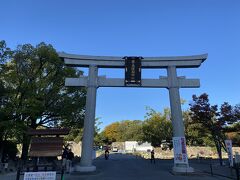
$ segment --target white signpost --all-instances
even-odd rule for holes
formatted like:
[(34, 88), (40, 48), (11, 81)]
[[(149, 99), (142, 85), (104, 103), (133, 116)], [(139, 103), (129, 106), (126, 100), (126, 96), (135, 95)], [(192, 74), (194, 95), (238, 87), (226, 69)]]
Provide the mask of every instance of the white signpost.
[(45, 172), (25, 172), (24, 175), (24, 180), (56, 180), (56, 171), (49, 171)]
[(233, 167), (233, 159), (232, 144), (232, 140), (225, 140), (225, 143), (228, 155), (229, 162), (231, 167)]

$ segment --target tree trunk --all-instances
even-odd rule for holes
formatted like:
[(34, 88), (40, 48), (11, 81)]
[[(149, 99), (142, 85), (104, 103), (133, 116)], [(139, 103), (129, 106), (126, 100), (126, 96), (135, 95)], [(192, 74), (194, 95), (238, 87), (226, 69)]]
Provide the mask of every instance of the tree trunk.
[(5, 150), (4, 147), (6, 143), (6, 139), (5, 139), (3, 134), (1, 134), (0, 139), (0, 171), (3, 167), (2, 164), (2, 160), (4, 153)]
[(215, 140), (215, 143), (218, 154), (219, 158), (220, 165), (222, 166), (223, 164), (222, 156), (221, 145), (219, 141), (217, 140)]
[(2, 163), (1, 163), (3, 155), (4, 148), (3, 141), (4, 140), (0, 139), (0, 170), (2, 170)]
[(21, 159), (25, 162), (27, 159), (28, 155), (28, 151), (30, 143), (31, 138), (25, 133), (23, 135), (23, 141), (22, 152)]
[(3, 143), (3, 136), (1, 134), (0, 139), (0, 163), (1, 161), (4, 148)]
[[(22, 154), (21, 158), (25, 163), (26, 161), (28, 156), (28, 152), (31, 139), (31, 136), (30, 136), (25, 133), (27, 132), (23, 133), (23, 139)], [(31, 119), (31, 123), (30, 127), (31, 129), (35, 129), (37, 128), (36, 121), (32, 120)]]

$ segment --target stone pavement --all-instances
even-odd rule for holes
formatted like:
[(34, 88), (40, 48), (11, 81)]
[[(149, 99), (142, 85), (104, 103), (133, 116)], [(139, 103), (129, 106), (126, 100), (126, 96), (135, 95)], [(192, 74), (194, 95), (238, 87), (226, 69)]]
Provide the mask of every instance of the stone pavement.
[[(180, 180), (217, 180), (217, 179), (221, 180), (225, 180), (229, 178), (218, 176), (212, 176), (209, 174), (198, 171), (192, 175), (173, 175), (170, 171), (173, 164), (173, 160), (156, 160), (156, 164), (151, 164), (149, 160), (144, 159), (140, 158), (136, 158), (135, 156), (119, 154), (110, 154), (110, 160), (105, 160), (103, 156), (100, 157), (95, 160), (93, 164), (97, 166), (97, 171), (93, 173), (88, 174), (84, 174), (74, 173), (65, 175), (64, 180), (106, 180), (149, 180), (153, 179)], [(0, 176), (0, 180), (15, 180), (16, 178), (15, 174), (12, 173), (7, 176)], [(198, 166), (198, 168), (202, 168), (207, 166), (203, 164)], [(193, 167), (197, 167), (195, 165), (200, 163), (192, 163)], [(58, 176), (57, 180), (60, 180), (60, 176)], [(23, 179), (21, 176), (21, 180)]]

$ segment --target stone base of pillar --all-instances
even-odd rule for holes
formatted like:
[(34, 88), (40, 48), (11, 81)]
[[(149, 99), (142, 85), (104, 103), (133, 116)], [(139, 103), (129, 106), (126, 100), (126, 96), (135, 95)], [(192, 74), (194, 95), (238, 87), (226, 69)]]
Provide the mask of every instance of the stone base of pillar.
[(75, 165), (74, 168), (75, 172), (92, 172), (96, 171), (96, 166), (87, 166)]
[(194, 173), (194, 168), (187, 166), (189, 167), (185, 166), (186, 167), (182, 166), (174, 166), (172, 169), (173, 173)]

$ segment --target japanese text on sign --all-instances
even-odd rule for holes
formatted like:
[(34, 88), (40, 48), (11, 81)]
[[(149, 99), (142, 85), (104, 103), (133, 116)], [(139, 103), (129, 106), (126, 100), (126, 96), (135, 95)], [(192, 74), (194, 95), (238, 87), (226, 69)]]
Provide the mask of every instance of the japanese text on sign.
[(141, 59), (143, 58), (139, 57), (126, 57), (124, 58), (125, 60), (125, 85), (133, 84), (137, 85), (141, 85)]
[(188, 160), (186, 146), (186, 142), (185, 137), (173, 137), (173, 141), (174, 155), (174, 163), (184, 163), (184, 164), (188, 163)]
[(24, 180), (56, 180), (56, 172), (54, 171), (49, 171), (47, 172), (25, 172), (24, 175)]

